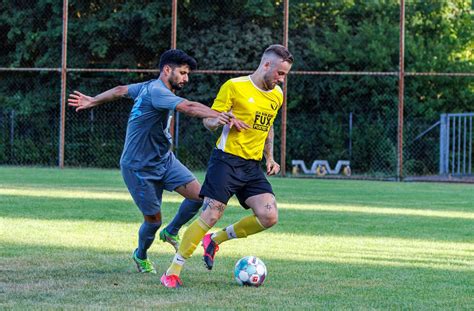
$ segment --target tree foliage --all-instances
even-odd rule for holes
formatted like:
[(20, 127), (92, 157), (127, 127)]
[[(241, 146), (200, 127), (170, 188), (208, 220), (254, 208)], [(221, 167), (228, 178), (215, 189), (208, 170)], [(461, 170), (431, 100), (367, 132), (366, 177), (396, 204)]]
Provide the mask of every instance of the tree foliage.
[[(334, 160), (350, 157), (361, 172), (382, 171), (393, 173), (397, 123), (399, 51), (399, 0), (364, 1), (360, 0), (327, 1), (290, 0), (289, 21), (289, 48), (295, 56), (293, 70), (324, 71), (372, 71), (394, 73), (386, 76), (369, 75), (321, 76), (290, 75), (288, 81), (288, 158), (324, 158)], [(69, 6), (67, 66), (71, 68), (155, 68), (158, 56), (171, 45), (171, 1), (71, 0)], [(255, 70), (263, 50), (270, 43), (281, 43), (283, 36), (283, 0), (194, 1), (182, 0), (178, 2), (178, 23), (177, 46), (197, 58), (200, 69), (241, 70)], [(474, 72), (474, 27), (471, 0), (428, 1), (408, 1), (406, 6), (405, 67), (406, 72)], [(61, 67), (62, 2), (53, 0), (15, 1), (0, 0), (0, 40), (4, 43), (0, 53), (0, 67), (38, 67), (57, 68)], [(2, 74), (0, 88), (0, 108), (2, 112), (0, 139), (0, 160), (9, 162), (9, 144), (11, 111), (34, 120), (37, 115), (47, 116), (59, 113), (59, 73)], [(408, 123), (417, 120), (428, 125), (436, 121), (440, 113), (474, 111), (474, 85), (472, 77), (409, 76), (405, 78), (405, 116)], [(209, 104), (228, 75), (195, 74), (184, 96)], [(68, 89), (80, 88), (92, 94), (108, 88), (107, 75), (88, 84), (84, 81), (94, 75), (68, 73)], [(114, 135), (112, 147), (105, 148), (95, 163), (102, 165), (121, 148), (122, 140)], [(146, 77), (138, 74), (128, 74), (112, 80), (117, 83), (131, 83)], [(31, 134), (32, 141), (44, 141), (48, 135)], [(80, 156), (71, 151), (71, 157), (77, 165), (81, 164)], [(349, 134), (348, 119), (353, 114), (353, 131)], [(111, 130), (105, 122), (94, 127), (103, 127), (103, 133)], [(101, 146), (101, 137), (95, 137), (91, 145)], [(91, 126), (90, 121), (73, 125), (86, 128)], [(30, 121), (35, 127), (42, 128), (41, 121)], [(408, 142), (417, 133), (406, 133)], [(348, 151), (349, 139), (354, 148)], [(54, 147), (58, 143), (43, 144)], [(37, 151), (42, 155), (51, 153)]]

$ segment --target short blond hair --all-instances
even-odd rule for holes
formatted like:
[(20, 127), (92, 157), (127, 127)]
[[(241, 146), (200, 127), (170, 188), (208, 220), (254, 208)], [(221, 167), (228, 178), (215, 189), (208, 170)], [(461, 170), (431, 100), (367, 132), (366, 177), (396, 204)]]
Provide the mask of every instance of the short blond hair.
[(294, 60), (293, 56), (289, 51), (287, 48), (282, 45), (276, 44), (272, 44), (274, 45), (270, 45), (265, 51), (264, 50), (263, 57), (271, 55), (274, 55), (291, 64), (295, 61)]

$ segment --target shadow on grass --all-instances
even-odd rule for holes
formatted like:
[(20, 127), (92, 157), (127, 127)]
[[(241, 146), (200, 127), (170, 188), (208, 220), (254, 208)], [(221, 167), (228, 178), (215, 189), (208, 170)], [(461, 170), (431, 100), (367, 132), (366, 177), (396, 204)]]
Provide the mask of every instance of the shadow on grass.
[[(232, 272), (235, 261), (240, 257), (236, 254), (220, 254), (215, 268), (210, 274), (202, 265), (199, 258), (190, 258), (182, 274), (185, 287), (178, 290), (170, 290), (160, 286), (159, 277), (168, 265), (172, 255), (162, 253), (150, 252), (150, 256), (157, 265), (158, 275), (145, 275), (136, 273), (129, 252), (107, 251), (85, 248), (41, 247), (6, 242), (1, 257), (2, 285), (0, 293), (3, 307), (63, 308), (72, 307), (79, 309), (88, 308), (108, 308), (219, 309), (310, 309), (364, 309), (368, 308), (383, 309), (403, 308), (418, 309), (471, 309), (473, 305), (471, 291), (473, 284), (472, 272), (422, 268), (415, 266), (394, 267), (386, 264), (352, 264), (338, 261), (337, 255), (331, 261), (321, 260), (293, 261), (290, 254), (282, 252), (280, 258), (263, 258), (269, 271), (267, 280), (261, 288), (241, 288), (233, 281)], [(404, 264), (410, 259), (393, 259)]]
[[(406, 183), (371, 181), (343, 180), (300, 179), (282, 178), (269, 178), (277, 197), (278, 202), (283, 203), (343, 205), (373, 207), (444, 210), (455, 211), (472, 211), (472, 203), (474, 199), (473, 185), (432, 183)], [(29, 187), (37, 190), (42, 188), (75, 190), (96, 193), (119, 192), (123, 195), (128, 195), (119, 170), (83, 169), (67, 169), (24, 167), (0, 167), (0, 175), (2, 179), (0, 183), (0, 189), (20, 187)], [(197, 172), (196, 175), (201, 182), (204, 177), (204, 172)]]
[[(391, 237), (427, 239), (431, 240), (468, 242), (474, 239), (472, 228), (474, 220), (469, 218), (468, 219), (444, 217), (429, 217), (418, 215), (398, 215), (371, 213), (369, 208), (362, 212), (287, 209), (279, 209), (279, 224), (270, 230), (271, 232), (312, 235), (376, 236), (381, 237)], [(7, 219), (30, 219), (84, 221), (131, 223), (142, 223), (141, 213), (132, 201), (61, 198), (56, 199), (37, 197), (32, 198), (19, 196), (0, 196), (0, 217)], [(218, 222), (217, 227), (222, 227), (235, 222), (250, 212), (234, 206), (229, 206), (223, 218)], [(164, 224), (170, 222), (178, 208), (179, 203), (172, 203), (164, 202), (162, 211)]]

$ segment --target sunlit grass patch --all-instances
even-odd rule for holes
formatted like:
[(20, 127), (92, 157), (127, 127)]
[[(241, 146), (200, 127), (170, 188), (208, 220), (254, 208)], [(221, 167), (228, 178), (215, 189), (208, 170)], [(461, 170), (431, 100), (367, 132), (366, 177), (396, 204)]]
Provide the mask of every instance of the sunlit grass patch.
[[(156, 240), (149, 253), (158, 270), (158, 275), (141, 275), (136, 272), (130, 256), (137, 243), (137, 231), (143, 219), (127, 191), (117, 170), (84, 170), (20, 169), (0, 167), (0, 172), (4, 178), (0, 183), (0, 308), (29, 309), (278, 309), (312, 310), (341, 309), (376, 310), (409, 309), (419, 310), (474, 309), (472, 290), (474, 286), (474, 231), (473, 188), (466, 185), (421, 184), (352, 181), (271, 179), (278, 201), (279, 223), (268, 231), (242, 239), (223, 243), (216, 257), (216, 264), (212, 272), (206, 270), (201, 262), (202, 249), (200, 245), (186, 264), (182, 276), (185, 286), (177, 291), (170, 291), (159, 284), (159, 276), (166, 270), (175, 252), (171, 246)], [(257, 289), (238, 287), (231, 274), (236, 260), (247, 255), (259, 256), (266, 264), (269, 272), (265, 285)], [(224, 216), (211, 231), (216, 231), (250, 213), (239, 207), (236, 200), (232, 198)], [(171, 219), (183, 198), (174, 193), (164, 193), (163, 220), (166, 225)]]

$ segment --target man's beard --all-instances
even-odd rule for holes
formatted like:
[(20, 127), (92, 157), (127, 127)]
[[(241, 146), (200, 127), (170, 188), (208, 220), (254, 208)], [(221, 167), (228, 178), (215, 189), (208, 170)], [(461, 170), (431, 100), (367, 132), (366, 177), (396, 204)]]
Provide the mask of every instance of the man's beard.
[(170, 81), (171, 88), (175, 90), (181, 90), (183, 86), (181, 86), (181, 85), (174, 82)]
[(172, 89), (175, 90), (180, 90), (182, 89), (184, 85), (181, 85), (171, 80), (169, 82)]
[(181, 90), (185, 84), (185, 83), (180, 84), (174, 81), (175, 79), (175, 78), (174, 74), (172, 74), (169, 79), (169, 81), (170, 85), (173, 90)]
[(269, 75), (265, 75), (263, 78), (264, 84), (267, 89), (267, 90), (271, 90), (275, 87), (276, 83), (275, 85), (272, 80), (273, 80)]

